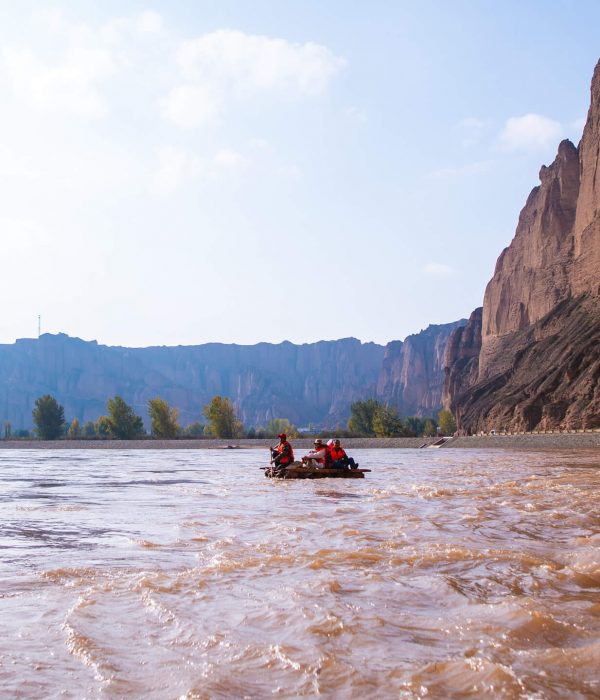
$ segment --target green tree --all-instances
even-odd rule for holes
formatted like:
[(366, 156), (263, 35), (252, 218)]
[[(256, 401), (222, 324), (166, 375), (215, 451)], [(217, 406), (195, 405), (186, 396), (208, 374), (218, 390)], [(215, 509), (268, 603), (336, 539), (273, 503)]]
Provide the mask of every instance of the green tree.
[(12, 428), (11, 423), (7, 421), (7, 422), (4, 423), (4, 438), (6, 439), (10, 439), (12, 435)]
[(240, 437), (243, 433), (243, 424), (237, 419), (234, 407), (230, 400), (226, 397), (214, 396), (210, 403), (204, 406), (203, 412), (208, 421), (208, 427), (211, 435), (220, 438), (229, 438)]
[(405, 427), (402, 420), (398, 414), (396, 407), (388, 408), (387, 406), (379, 405), (374, 413), (372, 425), (376, 437), (400, 437), (406, 434)]
[(111, 432), (111, 427), (109, 419), (107, 416), (101, 416), (98, 420), (95, 425), (95, 434), (100, 437), (103, 438), (109, 437)]
[(172, 407), (163, 399), (157, 397), (148, 401), (148, 413), (151, 419), (151, 426), (152, 434), (159, 438), (170, 439), (174, 438), (179, 434), (181, 429), (178, 422), (178, 409)]
[(59, 405), (55, 398), (47, 394), (37, 399), (32, 414), (33, 419), (38, 436), (42, 439), (49, 440), (53, 440), (57, 438), (62, 434), (65, 421), (64, 418), (64, 410), (63, 406)]
[(437, 432), (437, 427), (435, 421), (431, 418), (427, 418), (424, 422), (422, 434), (425, 436), (431, 437), (436, 436)]
[(120, 396), (116, 396), (107, 402), (107, 418), (109, 434), (112, 437), (118, 439), (132, 439), (144, 434), (143, 420), (133, 412), (133, 408), (126, 403)]
[(205, 425), (197, 421), (190, 423), (186, 428), (184, 432), (186, 436), (193, 437), (201, 437), (204, 435), (204, 431)]
[(96, 426), (93, 421), (87, 421), (83, 427), (83, 433), (85, 437), (94, 437), (97, 435)]
[(457, 428), (455, 420), (451, 412), (447, 409), (443, 409), (438, 413), (439, 426), (443, 435), (447, 436), (451, 436), (456, 432)]
[(417, 416), (410, 416), (405, 419), (405, 425), (408, 437), (415, 437), (423, 435), (424, 421)]
[(371, 437), (375, 435), (373, 425), (373, 421), (376, 413), (381, 404), (374, 399), (369, 399), (365, 400), (360, 400), (353, 403), (350, 408), (351, 414), (348, 424), (348, 429), (354, 434), (362, 436)]
[(71, 422), (67, 434), (70, 439), (77, 439), (81, 437), (82, 431), (80, 423), (78, 419), (74, 418)]
[(285, 433), (288, 438), (297, 438), (299, 434), (297, 428), (286, 418), (274, 418), (267, 423), (264, 427), (259, 430), (263, 433), (265, 437), (274, 437), (281, 433)]

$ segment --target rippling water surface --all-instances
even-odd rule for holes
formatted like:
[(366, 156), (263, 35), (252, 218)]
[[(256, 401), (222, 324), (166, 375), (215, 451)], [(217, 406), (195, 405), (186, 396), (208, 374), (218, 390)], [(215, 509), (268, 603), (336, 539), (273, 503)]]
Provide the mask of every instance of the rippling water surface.
[(268, 697), (403, 698), (600, 698), (600, 454), (589, 451), (527, 452), (456, 450), (367, 450), (355, 452), (362, 466), (374, 469), (364, 480), (270, 481), (262, 476), (263, 451), (0, 451), (0, 685), (2, 697), (69, 698), (264, 698)]

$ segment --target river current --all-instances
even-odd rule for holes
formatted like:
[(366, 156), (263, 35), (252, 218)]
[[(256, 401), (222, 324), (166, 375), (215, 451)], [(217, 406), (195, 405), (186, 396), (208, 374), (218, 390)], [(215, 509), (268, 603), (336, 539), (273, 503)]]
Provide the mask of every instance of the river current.
[(363, 480), (272, 481), (263, 477), (266, 450), (136, 451), (0, 450), (0, 696), (15, 698), (488, 698), (600, 698), (600, 451), (357, 450), (353, 455), (372, 472)]

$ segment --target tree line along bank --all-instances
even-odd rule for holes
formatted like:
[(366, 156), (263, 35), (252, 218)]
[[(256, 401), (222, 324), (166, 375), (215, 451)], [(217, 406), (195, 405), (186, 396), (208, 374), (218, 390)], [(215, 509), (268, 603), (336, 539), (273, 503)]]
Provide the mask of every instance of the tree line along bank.
[[(383, 438), (433, 436), (438, 434), (451, 435), (457, 429), (452, 415), (448, 410), (441, 410), (437, 418), (412, 416), (404, 418), (399, 415), (396, 408), (385, 405), (374, 399), (355, 401), (350, 408), (350, 417), (345, 428), (341, 426), (323, 431), (311, 427), (301, 431), (286, 418), (274, 418), (265, 425), (245, 427), (238, 418), (233, 403), (227, 397), (215, 396), (203, 408), (202, 413), (207, 422), (195, 421), (183, 428), (179, 422), (179, 410), (160, 397), (149, 400), (147, 406), (151, 429), (150, 436), (160, 439), (195, 438), (272, 438), (283, 432), (293, 439), (301, 435), (320, 437), (334, 433), (340, 437), (378, 437)], [(82, 425), (76, 416), (69, 422), (65, 421), (64, 408), (53, 396), (47, 394), (36, 399), (32, 414), (35, 436), (43, 440), (70, 439), (138, 439), (148, 436), (141, 416), (118, 395), (107, 401), (105, 414), (96, 421), (89, 421)], [(4, 423), (4, 439), (33, 437), (28, 429), (13, 432), (10, 423)]]

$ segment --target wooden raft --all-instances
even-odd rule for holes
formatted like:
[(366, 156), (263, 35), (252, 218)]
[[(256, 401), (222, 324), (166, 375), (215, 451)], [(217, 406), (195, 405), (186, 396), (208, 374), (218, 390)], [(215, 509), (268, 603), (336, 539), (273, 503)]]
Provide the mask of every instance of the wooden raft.
[(365, 472), (370, 472), (370, 469), (324, 469), (307, 466), (300, 462), (295, 462), (284, 468), (277, 468), (271, 467), (264, 468), (266, 478), (289, 479), (308, 479), (331, 478), (364, 478)]

